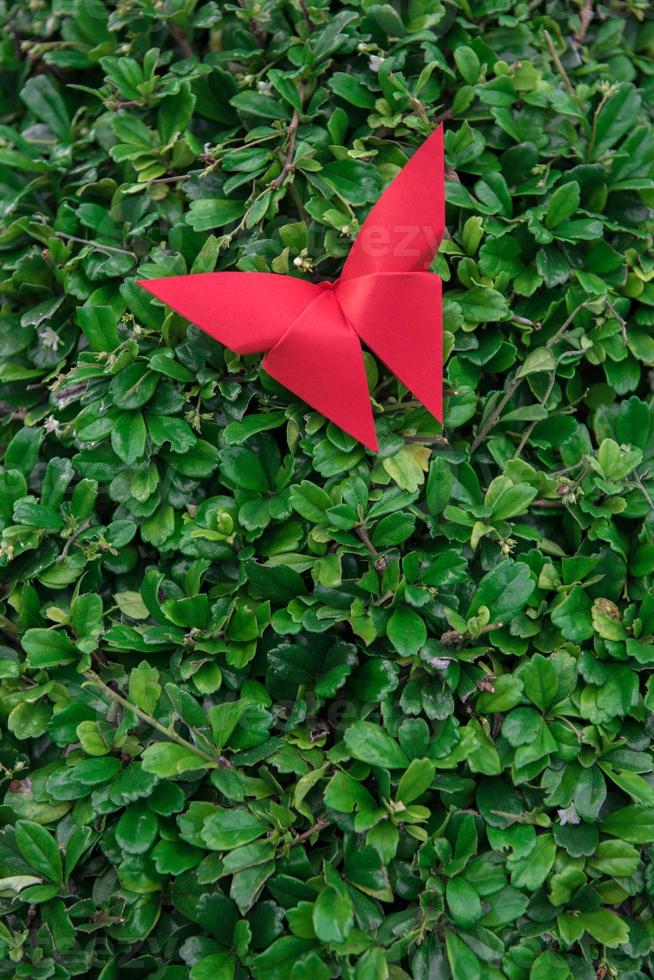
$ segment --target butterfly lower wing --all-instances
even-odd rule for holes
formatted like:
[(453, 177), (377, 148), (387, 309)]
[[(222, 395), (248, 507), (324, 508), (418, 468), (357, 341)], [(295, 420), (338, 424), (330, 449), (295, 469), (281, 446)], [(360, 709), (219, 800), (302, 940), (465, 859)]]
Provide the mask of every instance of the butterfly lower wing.
[(263, 367), (270, 375), (353, 437), (374, 451), (378, 448), (361, 345), (356, 333), (343, 316), (332, 290), (325, 290), (319, 298), (304, 310), (281, 339), (264, 357)]
[(272, 273), (219, 272), (215, 273), (202, 273), (146, 280), (139, 280), (138, 284), (206, 333), (238, 354), (246, 354), (266, 350), (273, 346), (297, 317), (321, 292), (320, 287), (300, 279)]
[(441, 281), (435, 274), (414, 272), (371, 275), (339, 283), (336, 294), (346, 317), (354, 327), (361, 340), (369, 347), (438, 420), (442, 421), (442, 314)]

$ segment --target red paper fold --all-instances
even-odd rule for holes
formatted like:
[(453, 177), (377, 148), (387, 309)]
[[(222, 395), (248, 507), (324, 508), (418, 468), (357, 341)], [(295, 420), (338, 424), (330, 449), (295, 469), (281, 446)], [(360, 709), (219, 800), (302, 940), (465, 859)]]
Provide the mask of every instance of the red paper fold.
[(207, 273), (138, 281), (141, 286), (237, 354), (266, 351), (262, 366), (271, 376), (373, 451), (378, 447), (365, 372), (361, 341), (374, 352), (438, 420), (442, 420), (442, 315), (440, 278), (427, 271), (441, 242), (444, 225), (443, 135), (441, 126), (421, 146), (381, 196), (361, 228), (346, 261), (340, 278), (334, 283), (313, 284), (295, 277), (264, 273), (234, 272)]

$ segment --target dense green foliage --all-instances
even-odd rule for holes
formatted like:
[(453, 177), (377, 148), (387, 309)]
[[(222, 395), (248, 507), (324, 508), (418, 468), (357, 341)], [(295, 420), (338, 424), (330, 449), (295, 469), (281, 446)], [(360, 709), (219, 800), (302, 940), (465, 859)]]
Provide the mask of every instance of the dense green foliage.
[[(0, 783), (0, 977), (306, 980), (640, 978), (654, 976), (654, 751), (654, 519), (654, 256), (654, 26), (644, 4), (409, 0), (403, 3), (243, 0), (240, 5), (200, 0), (3, 0), (0, 4), (0, 264), (0, 530)], [(134, 283), (137, 278), (220, 269), (269, 270), (320, 279), (336, 276), (366, 211), (417, 144), (446, 119), (448, 234), (434, 266), (445, 282), (446, 426), (440, 427), (370, 355), (366, 356), (381, 450), (375, 457), (262, 374), (259, 356), (237, 358), (153, 300)]]

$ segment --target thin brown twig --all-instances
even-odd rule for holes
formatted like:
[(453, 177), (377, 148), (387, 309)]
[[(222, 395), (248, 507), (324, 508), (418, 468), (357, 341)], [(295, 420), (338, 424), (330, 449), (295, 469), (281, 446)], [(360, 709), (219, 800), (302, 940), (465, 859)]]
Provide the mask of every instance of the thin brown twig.
[(88, 683), (101, 689), (104, 694), (127, 710), (135, 714), (139, 719), (158, 731), (168, 739), (175, 742), (189, 751), (203, 758), (207, 763), (224, 768), (233, 768), (232, 763), (223, 755), (211, 755), (181, 736), (173, 729), (165, 726), (152, 716), (148, 714), (107, 685), (94, 671), (88, 671), (84, 674)]
[(474, 453), (481, 443), (498, 422), (502, 412), (521, 383), (523, 379), (522, 377), (514, 377), (507, 387), (503, 396), (489, 415), (485, 422), (479, 429), (471, 446), (470, 453)]
[(575, 40), (578, 44), (582, 44), (584, 42), (587, 31), (594, 16), (594, 12), (592, 4), (592, 0), (584, 0), (582, 8), (580, 12), (580, 21), (578, 30), (575, 35)]
[(403, 438), (405, 443), (409, 443), (423, 445), (431, 445), (443, 448), (450, 448), (449, 440), (446, 437), (438, 435), (425, 435), (417, 434), (415, 435), (404, 435)]
[(313, 23), (309, 14), (307, 5), (306, 0), (299, 0), (301, 9), (303, 13), (307, 27), (310, 32), (313, 31), (315, 25)]
[(286, 153), (283, 165), (279, 175), (270, 182), (270, 187), (274, 189), (279, 189), (284, 182), (288, 174), (294, 170), (293, 161), (295, 151), (297, 132), (300, 120), (300, 112), (295, 108), (287, 130), (287, 138), (288, 140)]
[(617, 321), (619, 324), (623, 341), (626, 347), (628, 344), (627, 324), (625, 320), (615, 309), (608, 299), (605, 299), (605, 303), (612, 315)]
[(561, 76), (568, 91), (571, 96), (574, 97), (575, 91), (557, 52), (550, 34), (547, 30), (544, 30), (544, 34), (549, 51), (558, 71)]
[(111, 253), (118, 253), (128, 255), (136, 259), (136, 254), (129, 250), (122, 248), (103, 244), (93, 240), (89, 240), (59, 231), (55, 231), (54, 235), (60, 239), (75, 242), (84, 245), (93, 246), (99, 250)]
[[(526, 428), (522, 436), (518, 446), (513, 455), (514, 459), (518, 458), (521, 454), (529, 439), (535, 427), (538, 423), (538, 420), (533, 420)], [(539, 403), (545, 408), (552, 392), (556, 381), (556, 375), (557, 365), (552, 371), (550, 377), (545, 393)]]
[(82, 522), (79, 526), (68, 538), (65, 543), (60, 556), (59, 561), (61, 561), (66, 558), (75, 540), (87, 529), (91, 526), (92, 520), (89, 518)]
[[(266, 43), (265, 34), (257, 20), (253, 17), (249, 19), (248, 24), (250, 31), (260, 47), (264, 48)], [(245, 0), (239, 0), (239, 5), (243, 8), (247, 7)]]
[(370, 539), (365, 525), (361, 524), (356, 526), (355, 532), (361, 541), (363, 543), (375, 560), (375, 566), (378, 571), (383, 572), (386, 568), (386, 560), (377, 550)]
[(169, 30), (178, 47), (183, 55), (186, 59), (194, 58), (195, 54), (184, 32), (175, 24), (171, 21), (167, 21), (167, 25)]
[(451, 107), (446, 109), (442, 112), (437, 115), (433, 117), (432, 124), (437, 127), (440, 123), (452, 118), (453, 114), (453, 110)]
[(587, 301), (582, 301), (565, 320), (561, 326), (551, 338), (547, 342), (545, 346), (550, 349), (555, 346), (564, 335), (578, 314), (583, 309), (587, 306)]
[(312, 836), (328, 826), (330, 822), (325, 817), (321, 817), (309, 829), (298, 835), (292, 840), (291, 845), (293, 847), (301, 844), (307, 841)]
[(635, 481), (639, 489), (647, 503), (650, 509), (650, 510), (654, 510), (654, 503), (641, 478), (638, 474), (634, 474)]

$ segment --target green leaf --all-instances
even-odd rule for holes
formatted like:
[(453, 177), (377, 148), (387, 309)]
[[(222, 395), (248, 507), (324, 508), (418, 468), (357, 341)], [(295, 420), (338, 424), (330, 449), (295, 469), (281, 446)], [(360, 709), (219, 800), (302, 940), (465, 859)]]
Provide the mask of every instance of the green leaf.
[(561, 629), (564, 638), (576, 642), (586, 640), (593, 636), (593, 628), (591, 618), (591, 610), (592, 602), (586, 591), (581, 586), (575, 586), (564, 599), (551, 613), (552, 623)]
[(147, 661), (142, 661), (137, 667), (132, 669), (129, 676), (129, 697), (136, 705), (148, 714), (153, 713), (159, 700), (161, 689), (159, 682), (159, 673), (156, 668), (150, 667)]
[(94, 351), (109, 352), (114, 350), (120, 344), (115, 315), (111, 307), (94, 307), (79, 307), (76, 314), (77, 319), (90, 346)]
[(434, 763), (427, 759), (413, 759), (408, 768), (401, 777), (395, 797), (404, 804), (409, 804), (422, 795), (429, 787), (433, 781), (435, 769)]
[(246, 210), (245, 202), (237, 200), (210, 198), (201, 198), (191, 202), (190, 208), (185, 218), (186, 222), (195, 232), (202, 232), (223, 227), (242, 218)]
[(464, 81), (469, 84), (473, 84), (478, 80), (481, 66), (478, 56), (472, 48), (463, 44), (456, 47), (453, 53), (456, 66)]
[(471, 324), (475, 324), (493, 322), (505, 319), (509, 314), (509, 308), (505, 297), (499, 292), (493, 288), (478, 286), (469, 289), (456, 297), (464, 319)]
[(71, 136), (70, 116), (63, 98), (57, 86), (48, 74), (41, 74), (28, 78), (20, 93), (20, 98), (39, 121), (44, 123), (61, 143), (66, 144), (70, 142)]
[(482, 980), (483, 975), (481, 963), (473, 951), (452, 931), (446, 929), (445, 940), (448, 960), (453, 980)]
[(537, 653), (530, 661), (524, 664), (520, 671), (520, 677), (524, 686), (524, 692), (531, 702), (543, 711), (556, 701), (558, 690), (558, 675), (553, 661)]
[(546, 227), (551, 229), (556, 227), (569, 218), (577, 211), (580, 203), (580, 187), (576, 181), (569, 181), (557, 187), (550, 198), (545, 219)]
[(288, 980), (295, 963), (306, 953), (316, 945), (316, 940), (287, 935), (274, 940), (265, 951), (255, 956), (250, 964), (255, 980)]
[(574, 803), (577, 814), (586, 822), (591, 823), (596, 821), (607, 794), (606, 786), (603, 774), (596, 765), (583, 770), (577, 781), (574, 796)]
[(147, 772), (152, 773), (162, 778), (169, 778), (187, 772), (210, 768), (216, 764), (203, 758), (200, 754), (175, 744), (162, 742), (152, 744), (145, 749), (141, 758), (143, 769)]
[(408, 657), (416, 655), (424, 645), (427, 639), (427, 631), (423, 620), (420, 615), (413, 610), (405, 606), (400, 606), (394, 610), (387, 626), (387, 635), (394, 648), (401, 657)]
[(247, 709), (248, 702), (244, 700), (226, 702), (211, 708), (208, 713), (214, 742), (219, 751), (226, 745)]
[(539, 373), (554, 371), (556, 366), (554, 356), (549, 348), (545, 347), (538, 347), (527, 356), (515, 376), (520, 378)]
[(489, 609), (493, 621), (507, 622), (526, 605), (533, 592), (535, 584), (531, 578), (529, 567), (521, 562), (514, 562), (509, 559), (504, 559), (482, 578), (473, 596), (466, 618), (476, 615), (481, 607), (485, 606)]
[(326, 512), (333, 504), (331, 497), (322, 489), (309, 481), (305, 480), (291, 488), (290, 498), (293, 508), (303, 517), (313, 523), (326, 523)]
[(374, 106), (374, 96), (358, 79), (349, 74), (342, 72), (335, 72), (329, 80), (329, 86), (335, 94), (349, 103), (359, 108), (370, 109)]
[(354, 911), (351, 898), (346, 890), (338, 890), (332, 887), (327, 887), (321, 891), (313, 908), (312, 921), (316, 936), (323, 942), (329, 944), (346, 942), (354, 922)]
[(220, 952), (210, 954), (197, 961), (191, 968), (189, 975), (190, 980), (234, 980), (236, 968), (236, 961), (232, 953), (228, 952)]
[(23, 857), (31, 867), (52, 882), (59, 883), (63, 881), (63, 874), (62, 857), (56, 842), (48, 831), (39, 824), (28, 820), (17, 820), (15, 827), (15, 834), (16, 844)]
[(494, 522), (508, 520), (526, 512), (530, 503), (535, 497), (537, 493), (536, 489), (527, 484), (513, 484), (512, 481), (500, 475), (492, 481), (486, 494), (484, 504), (491, 509), (490, 520)]
[(285, 422), (284, 412), (272, 411), (264, 414), (249, 415), (241, 421), (231, 423), (225, 427), (223, 434), (227, 445), (240, 445), (258, 433), (279, 427)]
[(289, 114), (287, 106), (283, 105), (279, 100), (267, 95), (254, 92), (241, 92), (233, 97), (230, 101), (231, 105), (241, 111), (266, 120), (282, 120), (287, 119)]
[(376, 200), (382, 190), (382, 183), (378, 170), (372, 165), (358, 160), (344, 159), (327, 164), (322, 171), (322, 175), (333, 187), (337, 194), (350, 204), (361, 206)]
[(345, 744), (349, 753), (355, 758), (372, 765), (390, 769), (407, 769), (409, 761), (397, 742), (392, 738), (380, 727), (367, 721), (357, 721), (347, 729), (345, 735)]
[(40, 628), (34, 628), (26, 631), (22, 639), (22, 645), (27, 655), (27, 663), (30, 668), (34, 669), (59, 666), (74, 662), (79, 655), (74, 646), (64, 632)]
[(579, 913), (578, 923), (597, 941), (610, 948), (615, 948), (627, 942), (629, 937), (629, 929), (628, 924), (612, 911), (608, 909), (600, 909), (596, 911)]
[(131, 804), (123, 813), (115, 827), (116, 840), (119, 846), (128, 854), (142, 854), (147, 852), (152, 846), (158, 835), (158, 822), (156, 817), (145, 805), (137, 804)]
[(110, 385), (109, 390), (115, 405), (122, 409), (137, 409), (147, 403), (155, 392), (159, 379), (157, 375), (149, 370), (144, 362), (135, 362), (115, 376)]
[(634, 874), (640, 865), (640, 852), (630, 844), (617, 840), (607, 840), (600, 843), (594, 855), (589, 862), (589, 866), (599, 873), (618, 878), (627, 878)]
[(536, 891), (549, 875), (556, 857), (556, 847), (553, 835), (542, 833), (537, 836), (534, 847), (523, 857), (511, 861), (511, 884), (516, 888), (526, 890), (530, 892)]
[(230, 482), (243, 489), (255, 491), (267, 491), (270, 487), (268, 477), (259, 459), (255, 453), (244, 447), (235, 447), (222, 451), (219, 455), (219, 463), (221, 475), (226, 477)]
[(471, 928), (483, 915), (481, 901), (478, 894), (472, 886), (462, 878), (456, 877), (451, 879), (447, 882), (446, 893), (446, 900), (451, 917), (455, 924), (463, 928)]
[(608, 150), (615, 145), (620, 138), (631, 129), (640, 109), (641, 99), (634, 86), (628, 83), (624, 83), (617, 86), (615, 90), (602, 105), (596, 117), (595, 126), (594, 158), (598, 159)]
[(431, 462), (426, 490), (426, 501), (429, 512), (432, 516), (436, 516), (442, 512), (450, 501), (453, 483), (453, 477), (451, 467), (442, 457), (437, 457)]
[(137, 461), (144, 454), (146, 439), (146, 430), (143, 415), (139, 412), (121, 412), (114, 418), (111, 434), (111, 443), (115, 453), (124, 463), (131, 464)]
[(232, 850), (259, 838), (269, 829), (268, 825), (254, 815), (251, 811), (244, 807), (221, 810), (208, 817), (204, 824), (201, 834), (203, 840), (208, 847), (213, 850)]
[(572, 980), (573, 976), (564, 957), (550, 950), (547, 950), (538, 956), (532, 965), (530, 973), (530, 980)]
[(641, 805), (631, 805), (613, 811), (602, 820), (600, 825), (602, 832), (634, 844), (648, 844), (654, 842), (654, 809), (650, 807)]

